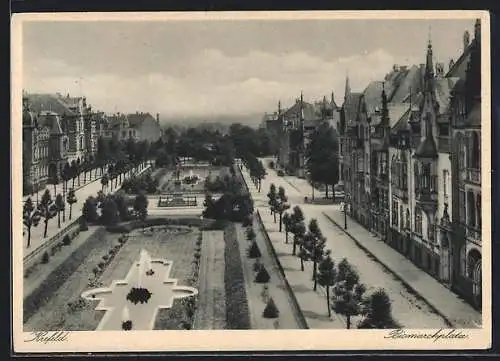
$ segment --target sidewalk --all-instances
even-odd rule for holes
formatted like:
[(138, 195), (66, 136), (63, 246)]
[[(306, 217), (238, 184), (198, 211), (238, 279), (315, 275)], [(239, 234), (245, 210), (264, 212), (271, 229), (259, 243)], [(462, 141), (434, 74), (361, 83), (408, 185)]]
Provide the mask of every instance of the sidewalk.
[(435, 279), (418, 268), (410, 261), (389, 246), (373, 236), (373, 235), (349, 216), (347, 220), (348, 229), (344, 230), (342, 225), (344, 224), (344, 214), (338, 209), (334, 209), (322, 213), (341, 230), (345, 232), (356, 244), (374, 257), (404, 283), (408, 287), (423, 298), (444, 318), (448, 321), (452, 327), (461, 328), (476, 328), (482, 323), (481, 314)]
[[(96, 196), (98, 191), (102, 189), (101, 183), (97, 179), (79, 188), (75, 193), (77, 201), (72, 207), (72, 219), (69, 221), (69, 204), (66, 204), (66, 218), (64, 222), (62, 213), (61, 216), (61, 228), (58, 227), (58, 220), (57, 216), (49, 220), (47, 231), (47, 237), (43, 237), (45, 225), (42, 218), (39, 224), (31, 229), (31, 236), (30, 247), (27, 249), (27, 231), (23, 237), (23, 248), (24, 252), (23, 257), (27, 256), (33, 252), (46, 241), (73, 222), (81, 215), (82, 208), (86, 200), (90, 196)], [(118, 187), (113, 187), (113, 192), (119, 189), (122, 184), (118, 182)], [(145, 171), (150, 167), (146, 166), (137, 174), (139, 174)], [(56, 199), (53, 193), (53, 188), (51, 190), (52, 199)], [(124, 179), (122, 176), (122, 183)]]

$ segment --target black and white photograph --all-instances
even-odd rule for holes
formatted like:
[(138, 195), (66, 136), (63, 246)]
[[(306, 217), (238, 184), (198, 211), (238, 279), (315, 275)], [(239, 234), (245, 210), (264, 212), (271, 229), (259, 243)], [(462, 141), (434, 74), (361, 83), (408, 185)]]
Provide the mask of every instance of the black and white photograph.
[(14, 348), (27, 352), (154, 351), (170, 350), (417, 349), (487, 348), (491, 341), (491, 178), (489, 20), (488, 12), (357, 11), (346, 15), (339, 12), (193, 13), (26, 14), (13, 17), (12, 78), (12, 169)]

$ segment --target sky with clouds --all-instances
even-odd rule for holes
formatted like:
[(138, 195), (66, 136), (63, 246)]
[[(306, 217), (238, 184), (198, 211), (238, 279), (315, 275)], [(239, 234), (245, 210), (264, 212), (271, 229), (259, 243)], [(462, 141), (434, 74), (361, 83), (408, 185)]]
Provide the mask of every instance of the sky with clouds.
[(63, 22), (38, 21), (25, 23), (23, 27), (23, 88), (30, 92), (70, 93), (76, 95), (83, 93), (94, 108), (107, 112), (131, 112), (140, 111), (159, 112), (162, 117), (236, 115), (274, 111), (279, 98), (284, 106), (290, 105), (302, 90), (306, 101), (320, 99), (334, 92), (336, 103), (341, 104), (344, 92), (345, 77), (348, 72), (352, 91), (362, 91), (370, 81), (381, 80), (394, 64), (407, 65), (425, 63), (426, 46), (431, 33), (435, 61), (444, 62), (447, 70), (450, 58), (457, 59), (463, 48), (463, 34), (466, 29), (473, 35), (474, 20), (337, 20), (159, 21), (115, 22), (111, 21)]

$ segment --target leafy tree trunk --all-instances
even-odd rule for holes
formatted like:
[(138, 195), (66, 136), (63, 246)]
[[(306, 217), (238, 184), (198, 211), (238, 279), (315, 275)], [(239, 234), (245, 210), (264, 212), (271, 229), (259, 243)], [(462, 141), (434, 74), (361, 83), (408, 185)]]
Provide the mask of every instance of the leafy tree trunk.
[(328, 190), (328, 184), (325, 184), (325, 195), (328, 200), (329, 195)]
[(80, 174), (79, 172), (77, 176), (78, 180), (78, 186), (80, 186)]
[(346, 316), (347, 320), (346, 318), (346, 323), (347, 329), (350, 329), (351, 327), (351, 316), (349, 315)]
[(62, 227), (61, 226), (61, 220), (60, 215), (61, 211), (58, 211), (58, 228)]
[(72, 181), (72, 186), (74, 189), (75, 185), (75, 178), (73, 178)]
[(62, 211), (63, 215), (63, 224), (66, 220), (66, 216), (65, 209), (66, 209), (65, 207)]
[(292, 255), (295, 255), (296, 253), (296, 241), (294, 236), (293, 242), (293, 246)]
[(286, 231), (285, 232), (286, 237), (285, 240), (286, 240), (285, 243), (288, 244), (288, 233), (290, 232)]
[[(304, 271), (304, 260), (302, 255), (300, 256), (301, 266), (301, 271)], [(302, 246), (300, 252), (302, 253)]]
[(29, 226), (27, 230), (28, 232), (27, 247), (28, 248), (30, 247), (31, 237), (31, 226)]
[(70, 205), (69, 220), (73, 219), (72, 218), (72, 202)]
[(312, 192), (312, 200), (316, 199), (315, 198), (315, 195), (314, 190), (315, 192), (314, 184), (315, 183), (311, 182)]
[(259, 178), (258, 187), (258, 191), (260, 194), (261, 190), (261, 181)]
[(274, 217), (274, 223), (276, 223), (276, 212), (273, 213)]
[(328, 310), (328, 316), (331, 317), (330, 299), (330, 295), (329, 292), (330, 288), (327, 284), (326, 289), (327, 306)]
[(279, 232), (282, 232), (282, 213), (280, 213), (279, 216)]
[(313, 273), (314, 286), (313, 288), (315, 292), (317, 289), (317, 261), (315, 256), (314, 255), (313, 266)]
[(48, 237), (47, 236), (48, 220), (47, 218), (45, 221), (44, 234), (44, 238)]

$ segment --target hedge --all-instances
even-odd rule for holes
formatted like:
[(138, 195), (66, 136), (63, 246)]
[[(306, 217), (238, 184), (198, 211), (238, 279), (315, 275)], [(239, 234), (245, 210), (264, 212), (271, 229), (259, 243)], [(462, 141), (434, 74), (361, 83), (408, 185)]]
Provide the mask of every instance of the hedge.
[[(114, 225), (110, 225), (106, 227), (106, 230), (111, 233), (128, 233), (137, 228), (168, 225), (175, 225), (203, 227), (204, 228), (211, 227), (215, 222), (212, 220), (202, 220), (198, 218), (180, 218), (176, 219), (172, 218), (152, 218), (150, 219), (146, 219), (144, 223), (142, 221), (138, 220), (129, 221)], [(222, 227), (217, 229), (223, 229)]]
[(247, 300), (244, 276), (242, 266), (241, 258), (234, 224), (229, 224), (224, 231), (225, 251), (224, 249), (225, 265), (224, 276), (226, 308), (226, 329), (251, 329), (250, 319)]
[(24, 299), (23, 306), (23, 323), (25, 323), (38, 311), (40, 307), (47, 303), (53, 295), (76, 270), (85, 260), (93, 249), (98, 246), (98, 244), (102, 242), (102, 236), (106, 231), (103, 229), (98, 229), (60, 265), (52, 272), (49, 275), (33, 292)]

